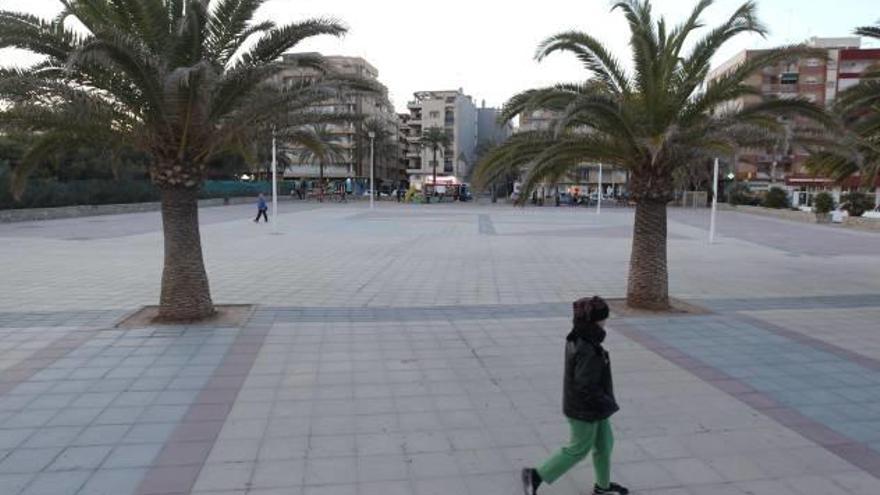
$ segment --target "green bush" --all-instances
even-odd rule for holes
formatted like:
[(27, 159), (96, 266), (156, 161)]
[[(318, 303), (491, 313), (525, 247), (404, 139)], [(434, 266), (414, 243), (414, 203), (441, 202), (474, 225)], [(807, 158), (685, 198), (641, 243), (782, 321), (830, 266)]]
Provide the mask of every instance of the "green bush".
[(756, 205), (759, 201), (751, 192), (747, 185), (743, 184), (737, 184), (733, 186), (728, 194), (728, 202), (732, 205)]
[[(121, 204), (160, 201), (159, 191), (147, 180), (127, 180), (95, 179), (64, 181), (48, 179), (30, 179), (21, 200), (15, 200), (11, 193), (8, 169), (0, 169), (0, 209), (40, 208), (79, 205)], [(270, 182), (213, 181), (205, 181), (199, 195), (201, 199), (257, 196), (261, 192), (268, 195), (271, 190)], [(289, 195), (293, 186), (292, 182), (280, 181), (279, 186), (279, 195)]]
[(826, 214), (831, 212), (834, 208), (834, 200), (832, 196), (828, 192), (824, 192), (824, 191), (817, 194), (814, 198), (814, 208), (816, 213), (822, 214)]
[(776, 187), (772, 187), (765, 196), (763, 202), (763, 206), (769, 208), (779, 209), (790, 208), (790, 203), (787, 193), (783, 189)]
[(863, 215), (867, 211), (874, 209), (874, 202), (867, 194), (860, 192), (853, 192), (843, 196), (841, 199), (842, 203), (842, 208), (848, 212), (852, 216), (858, 217)]

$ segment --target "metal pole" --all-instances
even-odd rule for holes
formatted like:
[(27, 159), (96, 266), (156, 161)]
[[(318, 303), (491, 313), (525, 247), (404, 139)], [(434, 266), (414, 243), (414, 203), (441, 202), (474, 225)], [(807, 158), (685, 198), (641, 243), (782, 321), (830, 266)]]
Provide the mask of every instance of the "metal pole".
[(602, 163), (599, 163), (598, 185), (597, 200), (597, 209), (596, 213), (601, 215), (602, 194), (603, 184), (602, 186), (603, 178), (603, 167)]
[(273, 125), (272, 136), (272, 210), (272, 229), (273, 233), (277, 233), (277, 159), (276, 154), (277, 154), (275, 130)]
[(372, 131), (369, 134), (371, 146), (370, 161), (370, 209), (374, 209), (374, 198), (376, 194), (374, 176), (374, 141), (375, 135)]
[(715, 242), (715, 238), (717, 207), (718, 185), (719, 163), (718, 157), (714, 160), (713, 183), (713, 195), (711, 212), (709, 242), (711, 244)]

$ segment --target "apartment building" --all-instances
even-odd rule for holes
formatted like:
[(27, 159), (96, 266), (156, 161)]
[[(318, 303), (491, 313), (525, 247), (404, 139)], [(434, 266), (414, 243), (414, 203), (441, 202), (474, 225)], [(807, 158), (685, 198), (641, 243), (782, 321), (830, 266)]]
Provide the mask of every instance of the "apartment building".
[[(806, 56), (796, 57), (762, 69), (747, 79), (746, 83), (758, 89), (764, 97), (777, 98), (802, 98), (828, 107), (834, 103), (839, 93), (857, 84), (867, 68), (880, 62), (880, 49), (863, 49), (859, 37), (823, 38), (813, 37), (806, 44), (821, 50), (826, 57)], [(804, 163), (808, 156), (805, 150), (792, 146), (784, 135), (776, 145), (768, 149), (744, 151), (734, 158), (734, 170), (737, 180), (747, 183), (753, 190), (765, 190), (772, 186), (785, 187), (791, 192), (794, 205), (810, 204), (813, 192), (832, 188), (831, 181), (821, 177), (814, 177), (805, 170)], [(709, 81), (714, 80), (767, 50), (747, 50), (741, 52), (709, 73)], [(742, 107), (757, 101), (757, 97), (745, 97), (733, 103), (734, 107)], [(789, 129), (797, 122), (787, 124)]]
[(514, 129), (511, 122), (499, 123), (498, 120), (500, 113), (499, 109), (491, 107), (487, 107), (484, 99), (480, 107), (477, 111), (477, 144), (485, 143), (488, 144), (500, 144), (507, 140), (513, 133)]
[[(341, 156), (324, 166), (324, 177), (330, 179), (351, 178), (359, 185), (365, 184), (370, 172), (369, 153), (369, 140), (360, 123), (354, 124), (335, 124), (326, 126), (336, 143), (342, 150)], [(379, 83), (384, 92), (380, 95), (351, 92), (325, 102), (318, 107), (319, 111), (359, 114), (385, 123), (389, 136), (396, 140), (398, 133), (398, 119), (383, 84)], [(284, 68), (275, 78), (276, 82), (289, 87), (304, 79), (318, 77), (318, 71), (301, 61), (321, 56), (316, 53), (295, 53), (283, 55)], [(378, 82), (379, 71), (364, 58), (334, 55), (322, 57), (326, 65), (331, 70), (342, 75), (359, 77)], [(294, 143), (280, 143), (280, 152), (284, 153), (291, 164), (284, 170), (284, 177), (294, 179), (313, 179), (319, 176), (318, 166), (302, 159), (299, 152), (303, 149)], [(398, 157), (390, 153), (378, 154), (375, 170), (378, 181), (394, 183), (404, 175)]]
[[(600, 183), (603, 196), (610, 197), (618, 197), (626, 194), (629, 177), (627, 171), (613, 166), (603, 165), (600, 178), (600, 168), (598, 164), (585, 164), (572, 172), (559, 184), (560, 192), (573, 193), (576, 189), (579, 194), (591, 194), (599, 191)], [(553, 129), (559, 117), (559, 112), (543, 109), (524, 113), (520, 115), (519, 127), (517, 132), (540, 131), (548, 131)], [(547, 185), (544, 189), (546, 195), (555, 194), (555, 189)]]
[(450, 138), (450, 144), (438, 152), (437, 167), (438, 184), (445, 183), (453, 184), (462, 182), (474, 164), (478, 133), (477, 122), (477, 109), (472, 97), (465, 94), (462, 89), (441, 91), (423, 91), (414, 93), (414, 99), (408, 102), (409, 115), (405, 127), (407, 173), (411, 184), (420, 190), (426, 182), (433, 180), (433, 150), (419, 145), (422, 134), (426, 129), (435, 128), (444, 129)]

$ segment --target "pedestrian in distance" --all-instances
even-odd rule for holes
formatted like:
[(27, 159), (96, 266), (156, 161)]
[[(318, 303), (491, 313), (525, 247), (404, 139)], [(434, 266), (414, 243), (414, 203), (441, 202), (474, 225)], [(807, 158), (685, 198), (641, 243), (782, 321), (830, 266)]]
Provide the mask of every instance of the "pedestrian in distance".
[(594, 495), (627, 495), (630, 490), (610, 481), (613, 435), (609, 417), (620, 409), (614, 395), (609, 354), (602, 346), (606, 333), (604, 326), (610, 312), (608, 305), (600, 296), (578, 299), (573, 304), (573, 328), (566, 338), (563, 395), (563, 412), (570, 426), (570, 441), (537, 468), (524, 468), (520, 474), (525, 495), (536, 495), (540, 485), (553, 483), (591, 453), (595, 475)]
[(258, 223), (262, 215), (266, 223), (268, 223), (268, 215), (267, 217), (268, 206), (264, 196), (261, 192), (258, 197), (257, 208), (258, 208), (258, 212), (257, 216), (254, 220), (255, 223)]

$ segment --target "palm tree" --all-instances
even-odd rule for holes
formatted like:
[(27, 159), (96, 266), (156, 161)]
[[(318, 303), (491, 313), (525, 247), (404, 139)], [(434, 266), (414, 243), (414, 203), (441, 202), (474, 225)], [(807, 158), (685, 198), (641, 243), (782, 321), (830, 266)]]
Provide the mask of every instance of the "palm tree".
[[(842, 123), (841, 132), (829, 139), (825, 138), (819, 141), (819, 148), (812, 152), (806, 163), (807, 167), (813, 172), (825, 175), (836, 181), (841, 182), (855, 176), (859, 176), (863, 187), (874, 185), (880, 175), (880, 64), (867, 69), (862, 75), (859, 84), (842, 92), (836, 102), (833, 110)], [(876, 26), (861, 27), (855, 30), (855, 34), (880, 40), (880, 23)]]
[[(438, 127), (432, 127), (424, 130), (419, 141), (423, 149), (429, 149), (433, 151), (432, 172), (432, 193), (436, 191), (437, 169), (437, 154), (438, 150), (445, 152), (445, 148), (452, 142), (450, 136), (445, 129)], [(426, 201), (430, 203), (430, 196), (425, 194)]]
[[(361, 84), (327, 75), (299, 82), (281, 89), (269, 80), (280, 72), (279, 57), (305, 39), (318, 35), (341, 36), (347, 29), (333, 19), (312, 19), (280, 26), (271, 21), (254, 22), (254, 14), (266, 0), (60, 0), (64, 11), (52, 21), (23, 13), (0, 11), (0, 48), (13, 47), (43, 55), (45, 60), (25, 70), (6, 70), (0, 73), (0, 101), (5, 101), (0, 119), (3, 126), (37, 134), (39, 138), (30, 155), (33, 165), (42, 153), (69, 142), (122, 142), (150, 154), (150, 178), (161, 194), (165, 254), (159, 310), (160, 319), (177, 321), (202, 319), (214, 313), (202, 253), (198, 220), (197, 197), (207, 162), (230, 148), (244, 148), (254, 130), (283, 115), (281, 132), (315, 122), (348, 121), (347, 115), (321, 113), (312, 109), (331, 98), (344, 84)], [(77, 20), (84, 30), (71, 29), (69, 20)], [(325, 67), (319, 58), (309, 60), (316, 67)], [(16, 172), (24, 173), (28, 167), (17, 167)]]
[(702, 26), (701, 15), (714, 1), (700, 0), (684, 23), (674, 27), (653, 16), (650, 0), (617, 1), (612, 9), (621, 11), (629, 24), (632, 70), (626, 70), (601, 42), (586, 32), (572, 31), (551, 36), (539, 46), (536, 57), (539, 61), (558, 51), (574, 53), (593, 77), (585, 82), (528, 90), (509, 99), (499, 118), (505, 122), (522, 113), (541, 109), (557, 113), (559, 118), (554, 130), (519, 133), (482, 160), (475, 177), (483, 185), (514, 167), (527, 170), (521, 198), (528, 198), (540, 182), (551, 181), (584, 164), (602, 163), (630, 170), (630, 190), (637, 203), (627, 293), (628, 305), (638, 308), (662, 310), (669, 308), (667, 258), (667, 203), (674, 198), (674, 170), (703, 156), (730, 152), (739, 145), (752, 144), (780, 127), (774, 115), (788, 113), (803, 115), (828, 122), (821, 108), (801, 100), (764, 100), (744, 108), (732, 104), (744, 97), (759, 99), (760, 90), (743, 82), (763, 67), (809, 51), (799, 47), (768, 51), (705, 84), (713, 55), (730, 39), (742, 33), (765, 33), (752, 2), (745, 3), (725, 22), (694, 41), (691, 36)]
[(300, 162), (319, 166), (319, 201), (323, 202), (325, 191), (324, 168), (328, 165), (344, 161), (347, 156), (347, 150), (343, 145), (339, 135), (326, 125), (320, 124), (314, 124), (299, 130), (297, 136), (287, 138), (301, 145), (295, 155)]

